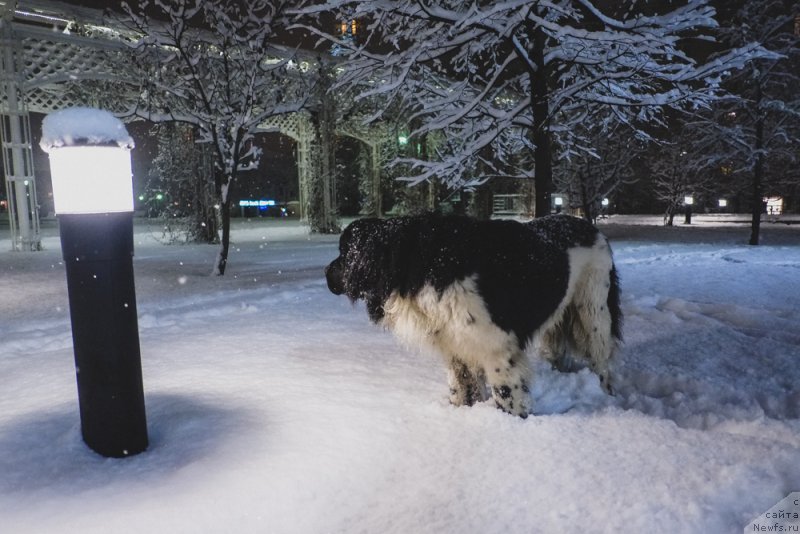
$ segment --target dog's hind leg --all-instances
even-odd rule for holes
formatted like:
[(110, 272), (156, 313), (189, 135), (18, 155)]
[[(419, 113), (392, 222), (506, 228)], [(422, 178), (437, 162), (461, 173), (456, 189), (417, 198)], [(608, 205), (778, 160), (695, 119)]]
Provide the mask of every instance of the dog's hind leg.
[(563, 373), (572, 373), (586, 367), (585, 362), (579, 361), (572, 357), (568, 349), (572, 349), (572, 335), (574, 311), (569, 305), (563, 312), (563, 316), (540, 335), (537, 341), (538, 354), (551, 364), (553, 368)]
[(581, 285), (576, 292), (573, 302), (575, 312), (571, 332), (571, 336), (577, 352), (587, 360), (592, 371), (599, 376), (601, 385), (606, 392), (613, 395), (612, 379), (610, 375), (609, 366), (616, 344), (612, 323), (612, 316), (608, 303), (609, 281), (610, 271), (606, 269), (593, 269), (588, 272)]
[(456, 406), (471, 406), (486, 399), (485, 378), (482, 371), (478, 371), (471, 368), (459, 358), (452, 356), (449, 358), (448, 373), (448, 381), (450, 389), (450, 403)]

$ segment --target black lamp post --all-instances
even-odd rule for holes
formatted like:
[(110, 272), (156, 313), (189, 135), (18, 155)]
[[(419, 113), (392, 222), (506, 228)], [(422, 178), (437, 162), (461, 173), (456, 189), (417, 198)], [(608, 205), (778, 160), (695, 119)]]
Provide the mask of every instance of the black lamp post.
[(82, 432), (85, 443), (99, 454), (109, 457), (124, 457), (145, 451), (148, 444), (132, 261), (133, 251), (133, 201), (130, 153), (133, 143), (122, 123), (109, 113), (85, 108), (73, 108), (48, 115), (43, 124), (42, 147), (49, 152), (55, 209), (58, 216), (62, 249), (66, 270)]
[(684, 200), (685, 208), (685, 219), (684, 224), (691, 224), (692, 214), (692, 208), (694, 200), (693, 196), (687, 195)]

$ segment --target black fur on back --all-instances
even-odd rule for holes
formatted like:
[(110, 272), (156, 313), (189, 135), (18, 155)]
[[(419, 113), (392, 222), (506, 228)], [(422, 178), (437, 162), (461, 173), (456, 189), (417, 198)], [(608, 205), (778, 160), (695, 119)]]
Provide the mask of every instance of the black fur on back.
[[(565, 294), (569, 277), (568, 249), (576, 246), (591, 247), (598, 238), (599, 231), (584, 220), (562, 215), (542, 218), (526, 223), (504, 220), (480, 221), (462, 216), (441, 216), (432, 214), (390, 219), (360, 219), (349, 225), (340, 238), (340, 255), (325, 269), (329, 287), (335, 294), (345, 294), (352, 300), (364, 299), (372, 321), (379, 322), (384, 315), (383, 305), (394, 290), (404, 297), (413, 297), (428, 283), (441, 293), (453, 282), (475, 275), (479, 293), (486, 303), (493, 322), (506, 331), (514, 333), (523, 347), (534, 333), (555, 311)], [(616, 270), (612, 268), (608, 304), (612, 317), (612, 334), (620, 340), (622, 315), (619, 305), (619, 287)]]

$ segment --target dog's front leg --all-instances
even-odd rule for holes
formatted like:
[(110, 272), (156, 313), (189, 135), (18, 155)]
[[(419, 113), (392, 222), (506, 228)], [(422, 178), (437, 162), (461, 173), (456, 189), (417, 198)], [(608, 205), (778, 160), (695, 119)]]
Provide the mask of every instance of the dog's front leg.
[(450, 403), (456, 406), (471, 406), (486, 399), (486, 393), (484, 385), (484, 378), (481, 373), (473, 370), (457, 357), (450, 357), (448, 368), (448, 381), (450, 389)]
[(513, 351), (500, 354), (493, 358), (486, 370), (487, 380), (491, 388), (491, 393), (497, 407), (510, 414), (525, 418), (531, 413), (532, 401), (530, 393), (531, 373), (528, 360), (523, 351)]

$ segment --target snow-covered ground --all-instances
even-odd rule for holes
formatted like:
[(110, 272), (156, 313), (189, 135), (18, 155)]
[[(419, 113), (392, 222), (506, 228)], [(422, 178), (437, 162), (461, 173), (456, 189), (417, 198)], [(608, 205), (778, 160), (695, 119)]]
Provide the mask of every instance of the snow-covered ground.
[(538, 364), (534, 392), (536, 416), (523, 420), (502, 413), (487, 403), (468, 409), (448, 406), (444, 369), (436, 358), (404, 349), (388, 334), (370, 324), (362, 307), (327, 292), (321, 268), (336, 255), (336, 236), (308, 236), (297, 223), (282, 221), (237, 222), (227, 276), (209, 277), (215, 246), (164, 246), (152, 238), (158, 228), (138, 224), (135, 260), (142, 355), (151, 447), (146, 453), (122, 460), (100, 458), (83, 445), (80, 435), (64, 271), (55, 230), (50, 230), (42, 253), (11, 253), (4, 233), (0, 255), (0, 533), (234, 533), (665, 532), (736, 533), (800, 484), (800, 225), (764, 223), (762, 247), (747, 247), (748, 228), (732, 219), (696, 217), (693, 227), (662, 228), (658, 219), (613, 218), (600, 224), (612, 241), (623, 284), (626, 340), (616, 364), (618, 397), (607, 398), (590, 372), (562, 375)]

